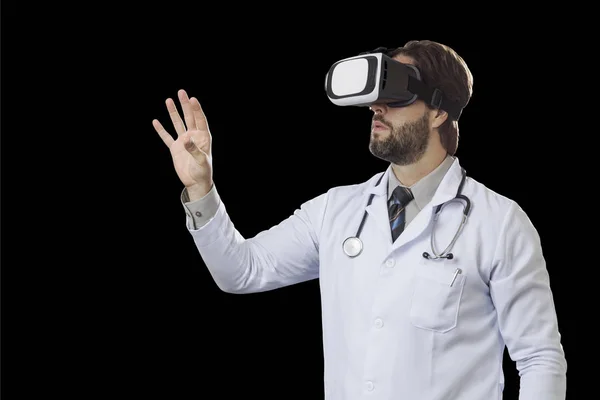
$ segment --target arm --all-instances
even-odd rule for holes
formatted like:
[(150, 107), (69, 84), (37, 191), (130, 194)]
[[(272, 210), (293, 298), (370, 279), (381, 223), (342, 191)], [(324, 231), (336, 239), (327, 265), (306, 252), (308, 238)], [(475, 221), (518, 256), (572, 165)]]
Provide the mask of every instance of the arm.
[(226, 212), (224, 204), (220, 200), (212, 179), (212, 137), (202, 107), (196, 98), (189, 98), (183, 89), (178, 94), (184, 114), (184, 121), (180, 116), (172, 99), (167, 99), (166, 104), (177, 135), (175, 140), (157, 119), (153, 120), (153, 126), (170, 151), (177, 176), (186, 188), (181, 197), (186, 214), (187, 226), (205, 263), (218, 286), (224, 291), (235, 293), (259, 292), (297, 283), (318, 277), (318, 238), (326, 201), (326, 194), (305, 203), (290, 217), (278, 225), (247, 240), (235, 229)]
[(209, 193), (201, 199), (185, 203), (186, 198), (184, 193), (182, 198), (186, 212), (187, 225), (199, 252), (217, 285), (221, 290), (231, 293), (249, 293), (267, 291), (317, 278), (319, 274), (318, 239), (326, 202), (326, 195), (322, 195), (305, 203), (288, 218), (279, 224), (249, 239), (244, 238), (235, 228), (229, 217), (214, 185)]
[(525, 213), (517, 204), (513, 203), (505, 218), (497, 247), (491, 272), (490, 287), (491, 296), (496, 308), (501, 332), (512, 360), (516, 362), (520, 377), (520, 400), (564, 400), (566, 395), (566, 361), (561, 343), (553, 297), (549, 282), (549, 276), (542, 252), (540, 240), (537, 232)]

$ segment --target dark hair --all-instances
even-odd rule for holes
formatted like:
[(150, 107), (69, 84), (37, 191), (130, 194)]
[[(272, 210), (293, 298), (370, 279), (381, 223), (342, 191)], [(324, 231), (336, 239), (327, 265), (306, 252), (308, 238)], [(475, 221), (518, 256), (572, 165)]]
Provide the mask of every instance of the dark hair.
[[(413, 58), (416, 67), (420, 70), (422, 81), (431, 87), (440, 89), (450, 101), (455, 101), (464, 108), (468, 103), (472, 95), (473, 77), (465, 61), (450, 47), (437, 42), (426, 40), (407, 42), (404, 46), (390, 51), (387, 56), (394, 57), (401, 54)], [(454, 155), (457, 149), (459, 133), (458, 122), (448, 118), (439, 128), (440, 139), (443, 146), (449, 154)]]

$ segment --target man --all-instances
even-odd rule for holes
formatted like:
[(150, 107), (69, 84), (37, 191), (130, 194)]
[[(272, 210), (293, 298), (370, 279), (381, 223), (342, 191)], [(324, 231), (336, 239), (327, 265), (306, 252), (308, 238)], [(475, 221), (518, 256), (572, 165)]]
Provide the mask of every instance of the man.
[[(374, 113), (369, 147), (373, 155), (391, 163), (388, 169), (363, 183), (335, 188), (305, 203), (291, 217), (251, 238), (244, 238), (235, 228), (212, 180), (211, 133), (199, 102), (180, 90), (179, 98), (185, 117), (182, 121), (171, 98), (165, 102), (178, 136), (175, 141), (156, 119), (152, 124), (171, 151), (176, 171), (184, 187), (182, 200), (187, 217), (187, 227), (218, 287), (229, 293), (249, 293), (269, 290), (319, 278), (322, 296), (326, 399), (349, 400), (363, 398), (427, 400), (500, 400), (504, 385), (502, 363), (505, 345), (521, 374), (520, 400), (564, 400), (566, 391), (566, 366), (548, 276), (538, 235), (524, 211), (513, 201), (490, 190), (470, 177), (464, 178), (455, 152), (458, 145), (458, 116), (421, 99), (402, 107), (380, 101), (369, 106)], [(417, 67), (425, 83), (442, 91), (447, 101), (466, 106), (472, 94), (472, 76), (463, 59), (450, 48), (432, 41), (413, 41), (387, 54), (396, 61)], [(447, 257), (435, 258), (450, 243), (467, 203), (451, 201), (459, 191), (469, 199), (468, 219)], [(441, 204), (446, 204), (436, 220), (433, 215)], [(430, 243), (435, 228), (435, 241)]]

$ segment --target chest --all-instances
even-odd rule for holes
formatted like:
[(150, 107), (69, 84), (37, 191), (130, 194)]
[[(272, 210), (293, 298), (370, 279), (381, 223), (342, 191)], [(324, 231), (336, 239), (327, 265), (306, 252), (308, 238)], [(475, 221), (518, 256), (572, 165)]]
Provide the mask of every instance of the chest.
[[(355, 307), (367, 307), (375, 301), (401, 306), (409, 303), (416, 289), (433, 298), (449, 296), (460, 291), (470, 292), (470, 298), (484, 297), (488, 295), (487, 273), (493, 252), (493, 226), (487, 225), (478, 213), (464, 221), (463, 204), (459, 202), (447, 203), (437, 215), (434, 208), (426, 208), (413, 217), (397, 240), (392, 243), (387, 204), (383, 201), (375, 202), (367, 208), (349, 204), (337, 210), (334, 218), (330, 219), (323, 232), (320, 248), (320, 280), (324, 299), (349, 303)], [(351, 237), (356, 237), (362, 222), (359, 237), (361, 253), (353, 258), (344, 252), (344, 241)], [(432, 255), (453, 253), (451, 258), (432, 259)], [(426, 252), (430, 257), (423, 257)]]

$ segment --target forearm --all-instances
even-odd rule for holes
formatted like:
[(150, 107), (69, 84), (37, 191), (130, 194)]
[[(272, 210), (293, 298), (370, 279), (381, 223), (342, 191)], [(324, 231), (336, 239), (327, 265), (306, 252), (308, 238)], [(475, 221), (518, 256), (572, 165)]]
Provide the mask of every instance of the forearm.
[(219, 203), (218, 209), (213, 216), (209, 217), (210, 221), (190, 231), (197, 248), (205, 264), (218, 287), (222, 290), (229, 293), (244, 293), (257, 292), (265, 290), (260, 281), (260, 272), (266, 268), (265, 263), (261, 264), (257, 255), (252, 255), (258, 250), (236, 230), (225, 209), (224, 205)]
[[(538, 269), (536, 273), (532, 273), (529, 278), (531, 282), (538, 282), (522, 288), (523, 292), (513, 285), (513, 291), (523, 297), (523, 303), (531, 312), (521, 312), (523, 320), (511, 323), (505, 318), (504, 326), (510, 345), (510, 349), (520, 374), (520, 400), (566, 400), (566, 378), (567, 364), (561, 341), (556, 314), (553, 303), (547, 275), (542, 269)], [(527, 280), (526, 274), (522, 276)], [(514, 336), (513, 340), (509, 339)]]
[(214, 184), (205, 195), (200, 197), (187, 189), (183, 190), (181, 197), (186, 213), (186, 224), (192, 235), (199, 251), (214, 280), (220, 289), (227, 292), (237, 292), (243, 289), (252, 290), (248, 285), (254, 288), (258, 284), (253, 284), (246, 280), (246, 284), (242, 284), (243, 278), (251, 268), (247, 250), (248, 244), (241, 236), (231, 229), (233, 225), (223, 208), (219, 219), (212, 224), (209, 224), (218, 213), (221, 200)]
[[(532, 368), (525, 373), (521, 375), (520, 386), (519, 400), (537, 400), (541, 399), (548, 400), (566, 400), (566, 376), (564, 371), (548, 366), (548, 360), (537, 360), (541, 362), (539, 367)], [(531, 360), (531, 362), (536, 362), (536, 360)]]
[(228, 215), (215, 187), (205, 197), (194, 202), (185, 203), (189, 230), (208, 270), (221, 290), (232, 293), (249, 293), (265, 291), (297, 283), (318, 277), (318, 259), (315, 228), (308, 209), (319, 208), (318, 204), (323, 198), (309, 202), (283, 222), (249, 239), (244, 238), (237, 230)]

